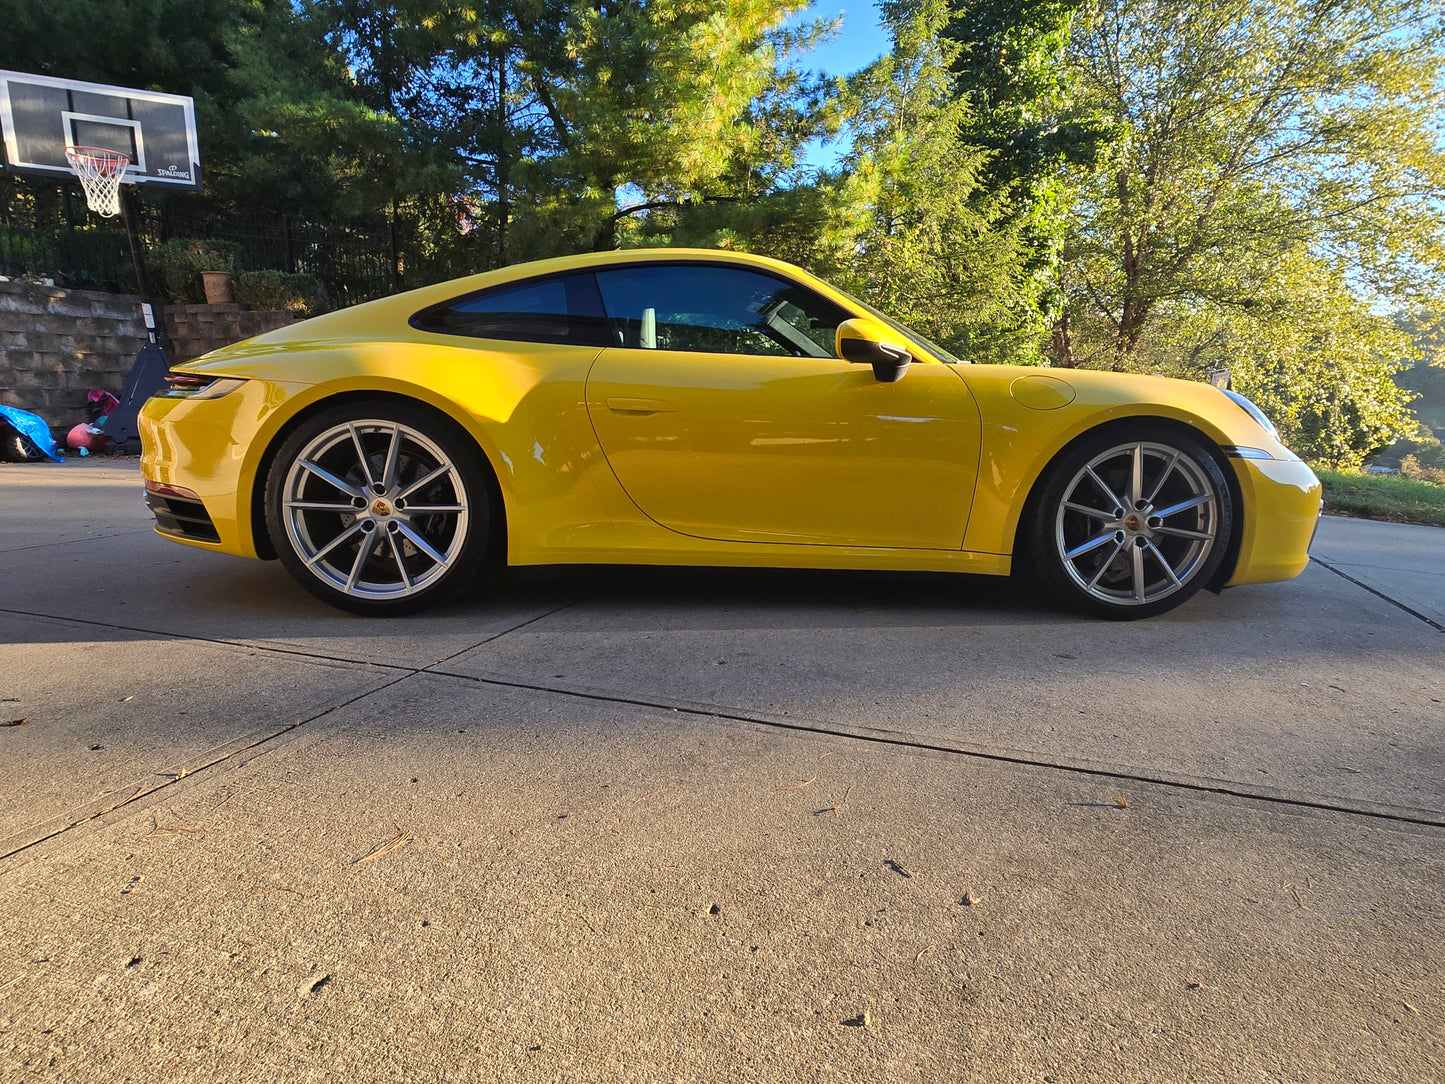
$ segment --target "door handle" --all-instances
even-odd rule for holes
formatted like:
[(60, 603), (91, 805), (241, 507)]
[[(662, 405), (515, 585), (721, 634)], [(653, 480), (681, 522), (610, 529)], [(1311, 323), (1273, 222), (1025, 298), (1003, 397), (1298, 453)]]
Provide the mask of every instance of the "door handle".
[(611, 411), (621, 414), (636, 414), (640, 415), (677, 412), (677, 406), (670, 401), (658, 399), (623, 397), (608, 397), (605, 404)]

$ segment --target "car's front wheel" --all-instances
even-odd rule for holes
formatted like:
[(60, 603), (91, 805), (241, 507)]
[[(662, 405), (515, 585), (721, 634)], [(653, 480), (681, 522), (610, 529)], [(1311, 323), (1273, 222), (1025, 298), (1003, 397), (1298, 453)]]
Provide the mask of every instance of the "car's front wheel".
[(378, 400), (346, 403), (313, 416), (290, 434), (278, 451), (268, 475), (266, 497), (268, 532), (280, 560), (305, 589), (332, 605), (358, 613), (385, 616), (411, 612), (455, 595), (469, 584), (481, 567), (489, 534), (490, 500), (474, 444), (452, 423), (419, 406)]
[(1092, 614), (1123, 619), (1149, 617), (1179, 606), (1209, 581), (1226, 555), (1234, 514), (1229, 488), (1217, 462), (1199, 442), (1165, 427), (1148, 426), (1131, 433), (1115, 430), (1081, 438), (1053, 463), (1046, 474), (1028, 526), (1032, 564), (1040, 581), (1059, 601)]

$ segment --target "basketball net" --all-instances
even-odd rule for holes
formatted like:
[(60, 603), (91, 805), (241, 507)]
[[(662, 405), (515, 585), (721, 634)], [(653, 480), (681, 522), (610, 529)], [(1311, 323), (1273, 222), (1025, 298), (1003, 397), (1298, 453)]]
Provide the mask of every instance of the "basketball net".
[(120, 212), (119, 186), (131, 159), (123, 153), (100, 148), (80, 146), (66, 146), (65, 153), (67, 160), (81, 181), (90, 209), (105, 217), (113, 217)]

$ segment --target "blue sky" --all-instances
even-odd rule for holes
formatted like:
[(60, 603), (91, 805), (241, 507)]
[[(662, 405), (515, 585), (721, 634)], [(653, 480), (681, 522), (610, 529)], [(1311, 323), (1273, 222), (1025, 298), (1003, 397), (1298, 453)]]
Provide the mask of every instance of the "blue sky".
[(880, 14), (876, 4), (863, 0), (819, 0), (799, 21), (843, 16), (843, 24), (838, 36), (833, 42), (821, 46), (802, 59), (806, 66), (821, 69), (835, 75), (849, 74), (862, 68), (886, 50), (887, 36), (880, 22)]
[[(886, 50), (888, 43), (887, 35), (881, 24), (879, 8), (868, 0), (820, 0), (794, 21), (800, 23), (821, 18), (830, 19), (841, 15), (843, 21), (836, 38), (799, 58), (800, 65), (807, 68), (821, 70), (831, 75), (848, 75), (866, 66)], [(816, 142), (809, 146), (804, 156), (804, 164), (816, 168), (833, 168), (848, 148), (845, 138), (825, 144)]]

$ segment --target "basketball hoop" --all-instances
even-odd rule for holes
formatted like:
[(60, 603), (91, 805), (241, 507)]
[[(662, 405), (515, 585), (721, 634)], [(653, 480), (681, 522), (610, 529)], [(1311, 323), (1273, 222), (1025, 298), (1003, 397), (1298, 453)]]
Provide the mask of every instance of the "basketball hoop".
[(105, 217), (113, 217), (120, 212), (119, 186), (130, 163), (129, 157), (123, 153), (95, 147), (67, 146), (65, 150), (66, 159), (82, 183), (90, 209)]

